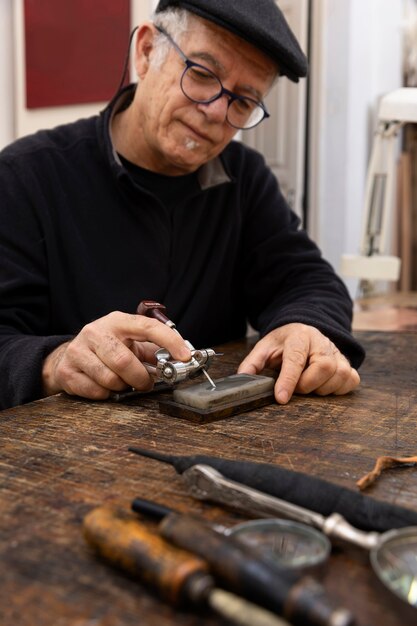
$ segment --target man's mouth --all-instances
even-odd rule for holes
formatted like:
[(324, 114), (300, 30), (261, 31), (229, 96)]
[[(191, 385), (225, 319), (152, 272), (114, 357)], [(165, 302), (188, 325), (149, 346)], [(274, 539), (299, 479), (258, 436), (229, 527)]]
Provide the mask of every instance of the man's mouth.
[(191, 132), (194, 137), (192, 138), (196, 138), (196, 141), (200, 140), (201, 141), (210, 142), (211, 144), (212, 140), (209, 136), (208, 136), (201, 132), (197, 130), (193, 127), (183, 122), (184, 126)]

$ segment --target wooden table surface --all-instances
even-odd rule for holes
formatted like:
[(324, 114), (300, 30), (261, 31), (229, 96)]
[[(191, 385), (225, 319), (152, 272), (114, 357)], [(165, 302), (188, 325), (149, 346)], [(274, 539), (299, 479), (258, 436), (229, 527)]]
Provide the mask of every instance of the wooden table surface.
[(391, 331), (417, 331), (417, 292), (395, 292), (378, 296), (373, 296), (356, 300), (355, 304), (353, 320), (353, 329), (360, 331), (376, 330)]
[[(181, 479), (170, 466), (128, 453), (129, 444), (184, 455), (199, 453), (277, 464), (285, 468), (301, 471), (356, 490), (355, 481), (372, 469), (376, 458), (382, 455), (410, 456), (417, 453), (417, 333), (364, 332), (356, 334), (367, 348), (367, 358), (361, 370), (362, 382), (360, 389), (346, 397), (296, 397), (286, 406), (272, 405), (203, 426), (160, 414), (154, 397), (132, 401), (128, 404), (94, 403), (60, 395), (0, 413), (0, 556), (2, 565), (0, 591), (0, 625), (5, 626), (173, 626), (219, 626), (227, 623), (213, 613), (174, 608), (160, 601), (154, 593), (97, 560), (86, 545), (82, 535), (82, 518), (94, 506), (111, 503), (129, 511), (132, 498), (140, 496), (229, 525), (245, 518), (189, 497)], [(381, 590), (364, 551), (348, 546), (334, 550), (321, 579), (328, 592), (353, 611), (360, 626), (397, 626), (406, 624), (389, 602), (389, 592)], [(379, 499), (417, 510), (417, 469), (409, 467), (386, 471), (367, 493)], [(226, 345), (224, 358), (210, 370), (215, 377), (235, 372), (235, 366), (249, 349), (249, 341)]]

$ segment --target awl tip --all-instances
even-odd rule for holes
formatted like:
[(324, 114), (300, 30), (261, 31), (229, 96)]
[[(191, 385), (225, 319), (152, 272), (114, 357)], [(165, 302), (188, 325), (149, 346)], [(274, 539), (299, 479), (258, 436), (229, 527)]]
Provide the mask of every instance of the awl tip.
[(149, 450), (136, 447), (132, 446), (129, 446), (128, 450), (138, 455), (154, 459), (163, 462), (171, 464), (173, 463), (174, 457), (171, 455), (164, 454), (154, 450)]

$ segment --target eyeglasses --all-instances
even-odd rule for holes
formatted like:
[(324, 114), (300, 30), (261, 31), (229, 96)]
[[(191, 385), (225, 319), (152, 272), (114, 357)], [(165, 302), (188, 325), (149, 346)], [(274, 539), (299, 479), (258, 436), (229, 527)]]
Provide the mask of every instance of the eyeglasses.
[(216, 74), (204, 66), (190, 60), (183, 52), (168, 33), (162, 27), (156, 26), (157, 30), (165, 36), (173, 46), (182, 59), (186, 66), (180, 80), (180, 85), (183, 93), (190, 100), (196, 103), (208, 104), (213, 102), (225, 95), (229, 98), (226, 119), (229, 125), (237, 129), (245, 130), (255, 127), (264, 119), (270, 116), (264, 104), (252, 98), (238, 95), (224, 88), (221, 81)]

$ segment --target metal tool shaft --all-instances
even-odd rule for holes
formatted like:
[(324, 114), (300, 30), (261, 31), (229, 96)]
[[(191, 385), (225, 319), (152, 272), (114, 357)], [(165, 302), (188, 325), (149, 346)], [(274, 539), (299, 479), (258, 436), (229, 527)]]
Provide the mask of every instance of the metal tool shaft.
[[(146, 363), (145, 366), (151, 374), (160, 373), (163, 380), (171, 384), (183, 380), (194, 373), (202, 372), (214, 390), (217, 386), (207, 372), (205, 365), (214, 354), (214, 350), (196, 350), (188, 340), (184, 340), (192, 355), (191, 359), (188, 363), (176, 362), (168, 362), (171, 355), (164, 349), (158, 350), (156, 354), (158, 362), (155, 372), (150, 368), (154, 367)], [(166, 316), (166, 307), (162, 304), (154, 301), (144, 300), (137, 306), (137, 314), (151, 317), (160, 321), (168, 326), (177, 333), (180, 334), (176, 327), (175, 323)], [(163, 359), (167, 363), (160, 363)]]
[(340, 514), (336, 513), (326, 517), (318, 513), (269, 495), (224, 477), (221, 473), (209, 466), (203, 465), (194, 465), (183, 472), (182, 476), (186, 483), (192, 496), (201, 500), (209, 500), (257, 517), (284, 516), (291, 519), (311, 525), (323, 531), (326, 535), (342, 539), (359, 546), (368, 549), (375, 547), (380, 539), (380, 533), (374, 532), (364, 532), (352, 526)]

